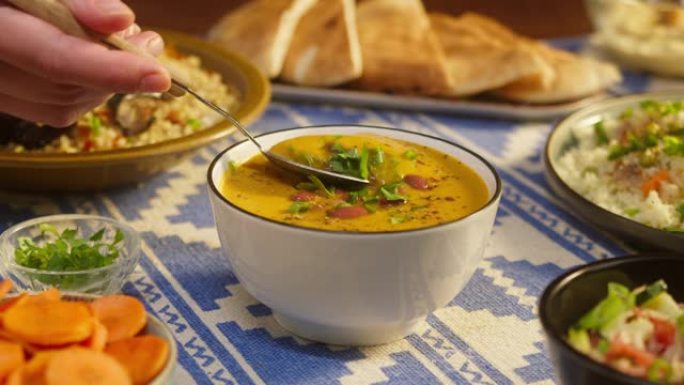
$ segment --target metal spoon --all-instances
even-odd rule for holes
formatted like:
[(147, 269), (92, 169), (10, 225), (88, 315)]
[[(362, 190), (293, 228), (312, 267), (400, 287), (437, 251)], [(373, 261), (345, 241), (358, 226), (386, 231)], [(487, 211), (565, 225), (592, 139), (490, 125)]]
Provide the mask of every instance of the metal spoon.
[[(343, 187), (360, 188), (368, 184), (368, 180), (328, 171), (304, 165), (264, 149), (259, 143), (232, 114), (204, 98), (187, 86), (187, 82), (180, 80), (184, 77), (172, 68), (165, 66), (172, 76), (172, 86), (168, 93), (177, 97), (188, 93), (230, 122), (248, 138), (270, 162), (286, 170), (307, 176), (312, 175), (327, 183)], [(152, 55), (117, 35), (102, 36), (88, 30), (79, 23), (68, 8), (58, 0), (7, 0), (12, 4), (26, 12), (56, 26), (66, 33), (89, 40), (97, 41), (118, 49), (155, 59)]]
[(315, 176), (324, 182), (341, 187), (360, 188), (369, 184), (368, 180), (342, 174), (336, 173), (302, 164), (291, 160), (268, 150), (264, 150), (262, 146), (234, 116), (225, 110), (210, 101), (205, 99), (193, 90), (182, 83), (174, 79), (174, 84), (193, 96), (201, 102), (212, 109), (234, 125), (240, 132), (248, 138), (269, 161), (282, 168), (293, 172), (307, 176), (311, 175)]

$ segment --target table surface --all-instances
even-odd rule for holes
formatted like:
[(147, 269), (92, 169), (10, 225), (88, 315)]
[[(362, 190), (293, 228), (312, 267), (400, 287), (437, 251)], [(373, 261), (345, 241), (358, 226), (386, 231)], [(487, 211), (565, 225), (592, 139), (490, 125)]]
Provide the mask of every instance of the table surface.
[[(77, 212), (110, 216), (129, 223), (143, 235), (141, 264), (123, 288), (125, 292), (142, 298), (150, 311), (170, 326), (179, 346), (179, 364), (174, 384), (441, 384), (554, 384), (553, 371), (546, 352), (535, 304), (548, 282), (572, 266), (626, 253), (623, 248), (561, 207), (544, 182), (541, 150), (552, 123), (525, 123), (320, 105), (273, 102), (261, 119), (252, 126), (257, 133), (292, 126), (345, 123), (392, 126), (445, 138), (475, 150), (494, 163), (504, 183), (502, 199), (494, 229), (483, 259), (467, 286), (444, 308), (429, 316), (416, 332), (403, 340), (376, 347), (333, 347), (306, 341), (291, 335), (276, 323), (270, 310), (248, 294), (229, 270), (219, 245), (208, 200), (205, 178), (207, 164), (228, 142), (216, 143), (197, 152), (191, 159), (141, 185), (96, 194), (64, 195), (31, 195), (0, 192), (0, 231), (19, 221), (48, 214)], [(634, 91), (665, 86), (638, 74), (626, 73), (625, 88)], [(564, 41), (568, 47), (581, 47), (581, 41)]]

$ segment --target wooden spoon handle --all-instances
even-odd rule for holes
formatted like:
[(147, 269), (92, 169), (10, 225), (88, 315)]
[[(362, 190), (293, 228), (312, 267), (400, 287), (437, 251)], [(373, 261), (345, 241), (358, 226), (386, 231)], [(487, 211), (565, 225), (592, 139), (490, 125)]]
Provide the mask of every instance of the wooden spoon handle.
[[(6, 0), (16, 7), (57, 27), (67, 34), (84, 39), (105, 44), (130, 53), (145, 57), (151, 58), (158, 62), (167, 69), (175, 81), (179, 81), (183, 84), (187, 84), (180, 79), (184, 78), (176, 71), (169, 67), (159, 62), (155, 57), (145, 50), (135, 45), (118, 35), (102, 35), (87, 29), (75, 18), (70, 9), (58, 0)], [(172, 95), (177, 96), (182, 96), (186, 91), (180, 86), (174, 82), (171, 87), (167, 92)]]

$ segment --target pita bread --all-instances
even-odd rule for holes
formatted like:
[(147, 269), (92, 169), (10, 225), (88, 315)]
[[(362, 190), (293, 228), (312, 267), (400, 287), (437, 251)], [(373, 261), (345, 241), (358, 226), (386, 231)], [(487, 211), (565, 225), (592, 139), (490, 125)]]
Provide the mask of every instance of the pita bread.
[(550, 82), (554, 74), (552, 69), (539, 53), (529, 47), (526, 42), (512, 38), (513, 33), (497, 23), (479, 15), (468, 14), (458, 17), (436, 13), (430, 15), (431, 25), (446, 54), (448, 68), (454, 81), (453, 88), (445, 95), (452, 96), (466, 96), (497, 88), (524, 78), (538, 78), (540, 83)]
[(429, 20), (420, 0), (368, 0), (359, 4), (357, 8), (357, 23), (363, 59), (363, 76), (353, 84), (357, 88), (374, 91), (423, 94), (431, 95), (444, 93), (451, 89), (452, 82), (446, 66), (446, 59), (430, 27)]
[(492, 19), (478, 14), (470, 13), (464, 15), (470, 22), (479, 26), (483, 32), (506, 44), (515, 45), (522, 45), (536, 52), (547, 64), (552, 72), (525, 77), (503, 87), (493, 93), (503, 98), (519, 102), (542, 104), (564, 102), (578, 99), (595, 94), (607, 88), (621, 80), (621, 74), (616, 66), (553, 48), (531, 39), (519, 35)]
[(241, 53), (251, 60), (259, 69), (270, 77), (277, 77), (280, 73), (295, 29), (302, 15), (312, 7), (317, 0), (252, 0), (222, 18), (210, 31), (208, 36), (209, 40)]
[(621, 81), (621, 73), (615, 65), (598, 61), (590, 58), (581, 57), (568, 52), (552, 48), (538, 42), (534, 47), (554, 69), (556, 75), (554, 80), (549, 86), (541, 87), (536, 83), (523, 80), (508, 85), (496, 91), (495, 94), (505, 99), (521, 102), (542, 104), (563, 102), (583, 98), (600, 92)]
[(300, 21), (289, 49), (281, 75), (282, 79), (295, 84), (307, 86), (335, 86), (360, 77), (362, 72), (362, 60), (356, 25), (355, 4), (354, 0), (321, 0), (305, 14)]

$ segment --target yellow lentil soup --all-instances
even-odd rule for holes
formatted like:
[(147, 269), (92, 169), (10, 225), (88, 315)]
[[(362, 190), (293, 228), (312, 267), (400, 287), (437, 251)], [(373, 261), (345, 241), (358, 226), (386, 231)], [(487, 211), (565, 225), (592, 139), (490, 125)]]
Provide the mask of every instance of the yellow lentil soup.
[(488, 189), (481, 177), (458, 159), (431, 148), (399, 140), (373, 135), (352, 135), (348, 136), (303, 136), (283, 141), (272, 148), (273, 152), (312, 166), (345, 174), (369, 179), (372, 183), (362, 190), (348, 191), (324, 184), (315, 177), (304, 178), (284, 172), (271, 164), (260, 154), (239, 165), (231, 164), (221, 187), (222, 194), (235, 205), (253, 214), (280, 222), (303, 227), (334, 231), (367, 232), (397, 231), (423, 228), (453, 221), (471, 214), (484, 206), (489, 199)]

